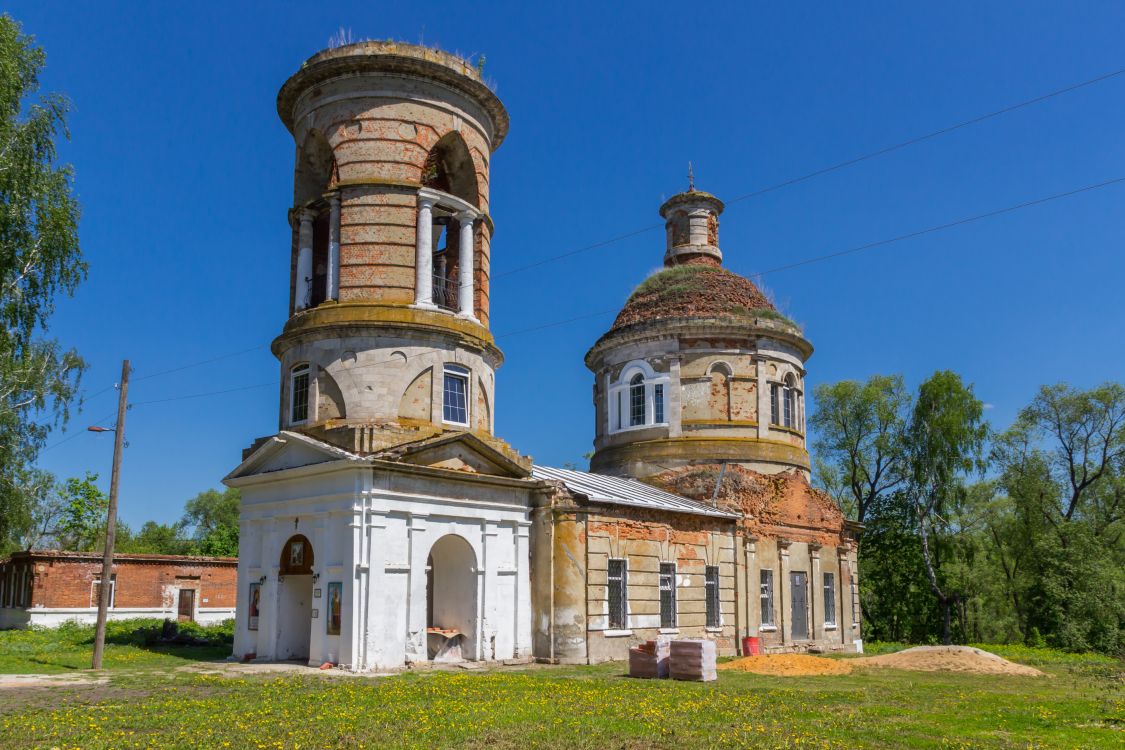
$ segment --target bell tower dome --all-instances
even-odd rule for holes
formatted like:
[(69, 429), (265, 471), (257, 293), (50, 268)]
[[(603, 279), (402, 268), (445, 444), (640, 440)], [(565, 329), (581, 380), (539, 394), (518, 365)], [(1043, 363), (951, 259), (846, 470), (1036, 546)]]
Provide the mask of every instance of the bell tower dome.
[(387, 42), (363, 42), (325, 50), (308, 59), (282, 87), (277, 98), (278, 114), (295, 140), (294, 200), (288, 215), (292, 231), (288, 320), (271, 347), (282, 367), (280, 429), (307, 431), (350, 450), (371, 451), (447, 429), (491, 435), (493, 424), (494, 370), (503, 362), (489, 329), (489, 260), (493, 226), (489, 211), (489, 161), (508, 131), (508, 115), (502, 104), (469, 63), (451, 54), (417, 46)]

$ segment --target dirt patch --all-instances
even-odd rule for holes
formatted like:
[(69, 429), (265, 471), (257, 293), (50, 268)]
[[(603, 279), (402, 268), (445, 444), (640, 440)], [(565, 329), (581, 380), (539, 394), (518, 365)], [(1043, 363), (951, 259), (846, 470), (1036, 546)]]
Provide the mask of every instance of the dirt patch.
[(804, 654), (773, 654), (746, 657), (719, 664), (717, 669), (748, 672), (766, 675), (789, 676), (843, 675), (853, 671), (849, 660), (836, 660)]
[(943, 671), (982, 674), (1026, 676), (1046, 676), (1040, 670), (1011, 662), (999, 656), (976, 648), (965, 646), (920, 646), (885, 655), (851, 659), (852, 663), (860, 666), (881, 667), (921, 671)]

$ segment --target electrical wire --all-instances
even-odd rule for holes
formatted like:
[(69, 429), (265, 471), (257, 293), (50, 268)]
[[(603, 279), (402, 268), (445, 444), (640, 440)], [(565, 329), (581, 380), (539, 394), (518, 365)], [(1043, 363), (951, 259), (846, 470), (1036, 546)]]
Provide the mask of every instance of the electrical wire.
[[(724, 201), (727, 206), (741, 202), (798, 184), (950, 133), (1048, 100), (1087, 87), (1106, 81), (1125, 74), (1125, 67), (1038, 96), (944, 127), (926, 133), (813, 171)], [(493, 279), (503, 278), (612, 244), (663, 227), (664, 223), (655, 223), (601, 242), (594, 243), (580, 248), (545, 258), (493, 275)]]

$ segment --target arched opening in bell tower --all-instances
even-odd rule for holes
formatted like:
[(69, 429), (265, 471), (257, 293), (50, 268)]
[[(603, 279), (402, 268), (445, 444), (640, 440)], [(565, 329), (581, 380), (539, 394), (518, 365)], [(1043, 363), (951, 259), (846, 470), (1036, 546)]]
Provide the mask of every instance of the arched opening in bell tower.
[(320, 131), (311, 129), (297, 153), (294, 186), (294, 206), (299, 210), (297, 275), (295, 292), (296, 310), (315, 307), (327, 299), (334, 298), (331, 280), (330, 264), (339, 260), (333, 259), (331, 251), (333, 211), (326, 194), (338, 181), (338, 170), (331, 145)]
[[(461, 309), (460, 290), (465, 285), (460, 277), (461, 243), (467, 239), (475, 243), (475, 231), (462, 232), (456, 209), (438, 203), (432, 214), (433, 289), (432, 300), (437, 307), (453, 311)], [(423, 166), (421, 180), (424, 187), (451, 195), (475, 208), (481, 206), (475, 166), (470, 151), (462, 136), (456, 132), (450, 132), (441, 138), (429, 152)], [(469, 288), (464, 292), (471, 294), (473, 289)], [(470, 253), (476, 249), (469, 247)]]

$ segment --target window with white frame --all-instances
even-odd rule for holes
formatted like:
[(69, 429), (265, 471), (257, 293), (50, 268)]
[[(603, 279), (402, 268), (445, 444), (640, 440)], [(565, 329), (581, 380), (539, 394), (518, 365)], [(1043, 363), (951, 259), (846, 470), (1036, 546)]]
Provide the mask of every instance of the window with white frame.
[(299, 424), (307, 422), (309, 417), (310, 367), (306, 362), (292, 367), (290, 374), (290, 424)]
[(824, 616), (824, 624), (827, 626), (836, 626), (836, 604), (834, 574), (826, 571), (823, 575)]
[(468, 424), (469, 369), (458, 365), (448, 364), (444, 366), (443, 397), (443, 422), (464, 426)]
[(610, 385), (608, 390), (609, 422), (611, 432), (655, 426), (667, 425), (667, 403), (669, 376), (665, 373), (656, 373), (646, 361), (636, 361), (624, 367), (618, 380)]
[(705, 571), (706, 617), (706, 626), (716, 628), (721, 626), (719, 578), (719, 566), (706, 566)]
[(644, 376), (639, 373), (631, 377), (629, 389), (629, 427), (645, 425), (646, 419), (646, 390), (644, 382)]
[(791, 374), (787, 374), (782, 383), (770, 383), (770, 390), (771, 424), (793, 429), (802, 429), (800, 407), (801, 395), (796, 383), (796, 378)]
[(776, 624), (774, 615), (773, 576), (773, 570), (760, 570), (760, 617), (761, 626), (766, 627), (774, 627)]
[(662, 628), (677, 628), (676, 567), (676, 563), (668, 562), (660, 563), (659, 574), (660, 620)]
[(625, 559), (610, 559), (608, 562), (607, 581), (608, 615), (608, 625), (610, 629), (625, 629), (627, 625), (627, 567)]
[[(91, 606), (96, 607), (100, 606), (101, 579), (96, 579), (92, 582), (91, 593)], [(115, 598), (116, 574), (112, 574), (109, 589), (109, 597), (108, 608), (115, 608)]]

